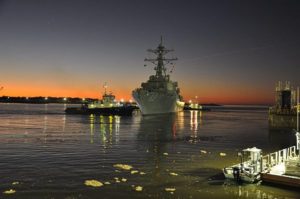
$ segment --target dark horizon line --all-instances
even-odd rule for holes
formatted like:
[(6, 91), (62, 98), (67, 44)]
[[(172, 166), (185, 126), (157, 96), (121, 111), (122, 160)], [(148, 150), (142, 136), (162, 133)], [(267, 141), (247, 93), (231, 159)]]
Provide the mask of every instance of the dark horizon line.
[[(2, 100), (6, 100), (10, 99), (21, 100), (27, 100), (31, 99), (38, 100), (49, 100), (47, 101), (54, 100), (63, 100), (66, 98), (65, 102), (66, 101), (69, 101), (78, 100), (82, 101), (84, 98), (84, 101), (92, 101), (99, 100), (99, 98), (92, 98), (74, 97), (64, 97), (42, 96), (27, 97), (23, 96), (6, 96), (4, 95), (0, 97), (0, 102), (6, 102)], [(248, 106), (270, 106), (273, 104), (269, 103), (218, 103), (210, 102), (208, 103), (199, 103), (200, 105), (213, 106), (243, 106), (241, 105)], [(17, 102), (16, 102), (14, 103), (19, 103)], [(186, 102), (184, 103), (189, 103), (187, 102)], [(45, 99), (46, 98), (48, 99)]]

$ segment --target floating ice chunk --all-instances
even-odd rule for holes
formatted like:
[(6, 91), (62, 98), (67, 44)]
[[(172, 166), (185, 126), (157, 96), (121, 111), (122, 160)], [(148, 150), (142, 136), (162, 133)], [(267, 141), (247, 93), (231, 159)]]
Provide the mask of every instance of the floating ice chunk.
[(220, 155), (221, 156), (226, 156), (226, 153), (221, 152)]
[(113, 165), (114, 167), (125, 170), (131, 170), (133, 167), (131, 165), (123, 164), (117, 164)]
[(201, 153), (206, 154), (207, 152), (208, 151), (202, 150), (200, 150)]
[(131, 174), (135, 174), (139, 172), (138, 170), (133, 170), (132, 169)]
[(17, 191), (13, 189), (9, 189), (11, 190), (7, 190), (2, 193), (6, 194), (13, 194)]
[(140, 172), (140, 175), (145, 175), (147, 173), (144, 172)]
[(120, 181), (118, 177), (113, 178), (115, 179), (116, 183), (120, 183)]
[(17, 181), (13, 182), (12, 181), (12, 185), (18, 185), (20, 183)]
[(173, 172), (171, 172), (170, 175), (174, 176), (178, 176), (178, 174)]
[(137, 186), (134, 188), (136, 189), (134, 190), (139, 192), (143, 190), (143, 187), (141, 186)]
[(110, 185), (111, 183), (107, 181), (108, 182), (104, 182), (105, 185)]
[(168, 153), (164, 152), (166, 153), (163, 153), (163, 155), (168, 156)]
[(103, 183), (99, 181), (95, 180), (85, 180), (85, 183), (84, 183), (86, 186), (99, 187), (103, 186)]
[(126, 182), (128, 180), (126, 178), (122, 178), (121, 180), (122, 182)]
[(169, 192), (173, 192), (177, 190), (174, 188), (165, 188), (165, 191)]

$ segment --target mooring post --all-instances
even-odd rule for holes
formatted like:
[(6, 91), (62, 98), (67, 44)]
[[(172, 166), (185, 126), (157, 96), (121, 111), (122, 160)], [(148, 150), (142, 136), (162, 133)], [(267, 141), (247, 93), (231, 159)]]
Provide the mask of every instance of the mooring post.
[(300, 133), (298, 132), (296, 132), (295, 136), (296, 134), (296, 147), (298, 151), (298, 158), (300, 158)]

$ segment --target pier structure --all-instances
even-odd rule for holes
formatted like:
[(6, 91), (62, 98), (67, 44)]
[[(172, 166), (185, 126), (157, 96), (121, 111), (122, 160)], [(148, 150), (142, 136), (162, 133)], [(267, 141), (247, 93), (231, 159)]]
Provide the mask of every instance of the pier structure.
[[(223, 172), (226, 178), (235, 180), (238, 182), (242, 181), (251, 183), (259, 181), (271, 183), (276, 184), (285, 185), (295, 187), (300, 187), (300, 133), (296, 131), (296, 136), (297, 142), (296, 146), (293, 146), (261, 156), (261, 150), (254, 147), (248, 149), (244, 149), (243, 152), (238, 154), (241, 159), (241, 162), (232, 166), (223, 168)], [(245, 155), (242, 154), (249, 154)]]
[[(245, 156), (242, 156), (240, 165), (238, 164), (234, 165), (230, 167), (226, 167), (223, 171), (226, 178), (230, 178), (239, 181), (254, 182), (258, 180), (265, 182), (295, 187), (300, 187), (300, 144), (299, 121), (299, 114), (300, 110), (299, 103), (299, 87), (297, 90), (297, 97), (296, 112), (297, 117), (296, 134), (295, 132), (296, 140), (296, 145), (262, 156), (261, 154), (261, 150), (254, 147), (252, 149), (250, 154), (254, 154), (256, 156), (250, 155), (250, 160), (245, 160)], [(289, 97), (282, 97), (278, 100), (283, 103), (284, 99), (282, 98), (289, 98), (290, 94), (285, 94)], [(285, 84), (288, 86), (287, 89), (289, 88), (289, 84)], [(255, 148), (255, 151), (252, 150)]]
[(270, 114), (285, 115), (296, 115), (296, 92), (291, 85), (292, 84), (288, 81), (287, 80), (284, 84), (280, 81), (276, 84), (275, 89), (275, 103), (273, 107), (270, 107), (269, 112)]
[(300, 120), (296, 118), (297, 110), (296, 90), (292, 87), (290, 82), (286, 80), (285, 84), (280, 81), (276, 84), (275, 89), (275, 104), (271, 107), (269, 109), (269, 127), (274, 129), (287, 128), (295, 129), (296, 127), (296, 122), (297, 124)]
[(297, 152), (297, 146), (291, 146), (293, 147), (286, 148), (269, 154), (262, 157), (263, 170), (260, 174), (260, 179), (264, 182), (276, 184), (289, 186), (296, 187), (300, 187), (300, 169), (299, 152), (299, 148)]
[(296, 187), (300, 187), (300, 144), (299, 121), (299, 88), (297, 88), (297, 98), (296, 111), (297, 115), (296, 134), (295, 133), (296, 139), (296, 145), (276, 152), (263, 157), (262, 162), (263, 164), (264, 160), (268, 164), (264, 166), (268, 169), (261, 172), (261, 179), (263, 182), (267, 182), (284, 185)]

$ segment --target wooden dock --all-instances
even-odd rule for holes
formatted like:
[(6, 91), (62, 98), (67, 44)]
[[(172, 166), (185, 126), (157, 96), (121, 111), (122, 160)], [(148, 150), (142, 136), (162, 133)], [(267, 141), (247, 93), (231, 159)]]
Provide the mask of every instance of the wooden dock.
[(295, 187), (300, 187), (300, 161), (299, 156), (297, 153), (296, 146), (292, 146), (292, 147), (287, 148), (267, 155), (262, 157), (262, 167), (263, 169), (260, 175), (260, 179), (264, 182), (275, 184), (288, 186)]
[(300, 188), (300, 178), (298, 177), (287, 175), (282, 174), (276, 175), (278, 174), (265, 173), (261, 173), (261, 178), (262, 182), (265, 182), (275, 184), (288, 186)]

